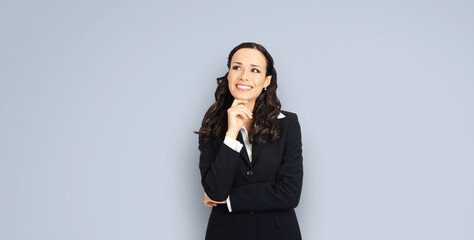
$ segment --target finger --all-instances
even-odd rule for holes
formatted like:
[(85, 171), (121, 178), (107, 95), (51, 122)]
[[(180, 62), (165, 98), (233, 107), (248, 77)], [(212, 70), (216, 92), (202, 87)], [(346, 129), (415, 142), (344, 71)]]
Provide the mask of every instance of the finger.
[(253, 117), (253, 116), (249, 110), (247, 108), (243, 107), (244, 108), (239, 108), (240, 111), (241, 109), (242, 114), (246, 114), (245, 115), (248, 119), (252, 119)]
[(232, 107), (236, 106), (240, 104), (248, 102), (248, 100), (246, 100), (234, 99), (233, 104), (230, 106)]
[(229, 109), (230, 116), (234, 117), (241, 116), (245, 118), (249, 118), (247, 113), (243, 109), (239, 108), (235, 108), (233, 109)]
[(240, 109), (243, 109), (247, 114), (249, 117), (249, 118), (253, 118), (253, 112), (251, 112), (248, 108), (243, 105), (238, 105), (240, 106), (236, 106)]
[(247, 115), (249, 119), (253, 118), (253, 112), (251, 112), (248, 108), (243, 105), (239, 105), (228, 109), (228, 110), (231, 115), (238, 115), (234, 112), (237, 110), (241, 110), (244, 111), (246, 115)]
[(239, 105), (233, 108), (237, 109), (241, 109), (247, 112), (249, 115), (253, 116), (253, 112), (244, 105)]
[(237, 112), (236, 114), (237, 116), (241, 116), (246, 119), (250, 119), (251, 117), (243, 110), (237, 109), (236, 112)]

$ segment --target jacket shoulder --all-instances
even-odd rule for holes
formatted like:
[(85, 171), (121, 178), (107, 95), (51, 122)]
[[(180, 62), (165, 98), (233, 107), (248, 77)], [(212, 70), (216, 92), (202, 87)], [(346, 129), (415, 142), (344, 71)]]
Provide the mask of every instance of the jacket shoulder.
[(297, 117), (297, 114), (294, 112), (284, 110), (280, 110), (280, 111), (284, 116), (285, 114), (285, 118), (291, 119)]

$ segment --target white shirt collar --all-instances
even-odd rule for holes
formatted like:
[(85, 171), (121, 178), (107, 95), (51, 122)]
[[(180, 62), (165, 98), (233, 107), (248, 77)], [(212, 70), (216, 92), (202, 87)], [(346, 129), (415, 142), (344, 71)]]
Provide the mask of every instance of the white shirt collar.
[(280, 112), (280, 113), (277, 118), (278, 119), (286, 117), (283, 113)]

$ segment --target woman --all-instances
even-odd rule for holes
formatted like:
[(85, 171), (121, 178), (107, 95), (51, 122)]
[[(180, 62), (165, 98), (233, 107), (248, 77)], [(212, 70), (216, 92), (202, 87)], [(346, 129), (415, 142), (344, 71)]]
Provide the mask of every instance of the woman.
[(216, 101), (205, 114), (200, 131), (195, 131), (199, 136), (201, 182), (204, 190), (204, 204), (212, 208), (206, 232), (206, 240), (246, 239), (244, 240), (283, 239), (293, 240), (302, 239), (294, 208), (298, 205), (301, 193), (303, 176), (301, 132), (297, 114), (281, 110), (281, 105), (276, 95), (277, 77), (272, 57), (262, 45), (251, 42), (245, 42), (235, 47), (229, 54), (227, 65), (229, 71), (222, 77), (217, 79), (218, 85), (215, 94)]

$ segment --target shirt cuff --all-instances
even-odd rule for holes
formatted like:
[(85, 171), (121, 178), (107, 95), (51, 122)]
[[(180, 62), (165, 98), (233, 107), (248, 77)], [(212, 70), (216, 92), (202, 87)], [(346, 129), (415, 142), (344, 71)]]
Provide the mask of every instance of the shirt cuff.
[(239, 141), (228, 136), (225, 136), (224, 143), (225, 144), (234, 150), (238, 152), (240, 152), (243, 146), (243, 144), (239, 142)]
[(230, 202), (230, 195), (229, 195), (226, 200), (228, 209), (229, 209), (229, 212), (232, 212), (232, 210)]

